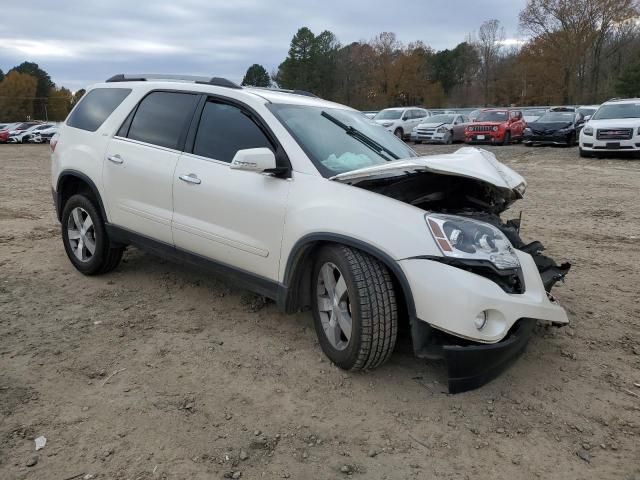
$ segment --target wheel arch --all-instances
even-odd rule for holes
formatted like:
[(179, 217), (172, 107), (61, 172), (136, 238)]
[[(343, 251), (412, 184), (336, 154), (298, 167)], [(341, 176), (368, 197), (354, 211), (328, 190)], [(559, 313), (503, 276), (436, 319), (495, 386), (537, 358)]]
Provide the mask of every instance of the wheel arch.
[(313, 266), (313, 253), (326, 244), (338, 244), (357, 249), (370, 255), (386, 266), (391, 273), (399, 300), (399, 305), (410, 321), (416, 318), (416, 309), (409, 283), (404, 273), (396, 261), (387, 253), (361, 240), (339, 234), (324, 232), (319, 232), (306, 235), (297, 241), (291, 250), (288, 256), (283, 279), (281, 292), (277, 300), (280, 308), (286, 312), (292, 313), (310, 305), (311, 279), (311, 270)]
[(61, 221), (62, 212), (65, 204), (71, 196), (77, 193), (90, 193), (97, 203), (101, 215), (105, 222), (107, 222), (107, 216), (101, 196), (97, 187), (93, 181), (85, 174), (75, 170), (68, 169), (61, 172), (58, 178), (56, 186), (56, 212), (58, 220)]

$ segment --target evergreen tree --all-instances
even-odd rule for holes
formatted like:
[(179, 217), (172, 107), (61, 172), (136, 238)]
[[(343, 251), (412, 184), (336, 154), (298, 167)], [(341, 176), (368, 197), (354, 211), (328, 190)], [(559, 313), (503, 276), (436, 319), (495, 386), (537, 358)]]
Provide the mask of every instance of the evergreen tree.
[(248, 68), (246, 73), (242, 81), (241, 85), (246, 86), (270, 87), (272, 83), (269, 75), (265, 68), (259, 64), (253, 64)]

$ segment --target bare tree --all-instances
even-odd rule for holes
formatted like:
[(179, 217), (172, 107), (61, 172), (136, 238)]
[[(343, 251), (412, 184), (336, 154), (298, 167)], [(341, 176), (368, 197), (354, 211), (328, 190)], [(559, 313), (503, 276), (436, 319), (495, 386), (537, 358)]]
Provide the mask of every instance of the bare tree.
[(520, 14), (520, 24), (523, 29), (538, 38), (543, 38), (557, 49), (557, 54), (564, 59), (565, 79), (565, 88), (564, 97), (566, 102), (581, 101), (587, 98), (593, 99), (599, 97), (602, 60), (607, 56), (607, 45), (615, 49), (610, 40), (615, 37), (628, 39), (629, 35), (615, 35), (620, 31), (625, 31), (635, 24), (635, 20), (639, 14), (637, 0), (529, 0), (526, 7)]
[(495, 19), (484, 21), (478, 32), (478, 38), (475, 44), (480, 62), (479, 71), (482, 84), (483, 98), (485, 106), (489, 103), (490, 95), (490, 88), (492, 83), (495, 79), (496, 66), (500, 55), (500, 51), (505, 37), (504, 29), (500, 26), (500, 22)]

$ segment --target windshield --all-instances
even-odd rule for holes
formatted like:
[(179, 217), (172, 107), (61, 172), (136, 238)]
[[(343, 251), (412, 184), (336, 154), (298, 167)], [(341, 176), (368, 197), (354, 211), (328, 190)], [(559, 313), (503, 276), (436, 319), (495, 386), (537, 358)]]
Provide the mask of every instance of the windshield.
[(400, 119), (403, 111), (401, 110), (383, 110), (381, 111), (375, 115), (374, 119), (377, 120), (393, 120)]
[(544, 123), (566, 123), (573, 122), (575, 114), (572, 112), (549, 112), (537, 119), (537, 122)]
[(581, 107), (577, 109), (577, 112), (581, 113), (584, 117), (593, 115), (596, 111), (597, 109), (595, 108), (585, 107)]
[(523, 111), (523, 115), (525, 116), (532, 117), (538, 117), (542, 116), (545, 112), (547, 110), (543, 109), (529, 109)]
[(454, 116), (452, 115), (436, 115), (432, 117), (430, 117), (423, 123), (432, 123), (445, 124), (449, 124), (453, 123)]
[(482, 122), (502, 122), (508, 119), (508, 111), (484, 111), (486, 112), (481, 112), (477, 118), (477, 121)]
[(601, 106), (592, 117), (593, 120), (620, 119), (627, 118), (640, 118), (640, 103), (634, 103), (632, 104), (613, 104)]
[[(272, 104), (268, 107), (293, 136), (317, 167), (323, 176), (328, 177), (353, 170), (386, 163), (391, 157), (404, 158), (415, 157), (416, 153), (394, 135), (356, 111), (342, 109), (283, 104)], [(378, 151), (372, 144), (378, 144), (389, 153)], [(356, 131), (345, 130), (339, 123), (352, 128)]]

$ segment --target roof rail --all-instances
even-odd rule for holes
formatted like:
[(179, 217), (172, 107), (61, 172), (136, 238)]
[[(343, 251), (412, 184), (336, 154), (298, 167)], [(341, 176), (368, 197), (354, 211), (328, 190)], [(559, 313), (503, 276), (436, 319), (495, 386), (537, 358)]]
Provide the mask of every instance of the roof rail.
[(294, 89), (286, 89), (266, 87), (262, 87), (246, 86), (253, 89), (258, 89), (262, 90), (279, 92), (299, 95), (311, 97), (318, 98), (318, 96), (310, 92), (302, 90)]
[(143, 81), (157, 80), (180, 81), (211, 85), (237, 89), (241, 89), (242, 87), (227, 79), (219, 77), (212, 77), (168, 74), (116, 74), (105, 81), (109, 83), (114, 82)]

